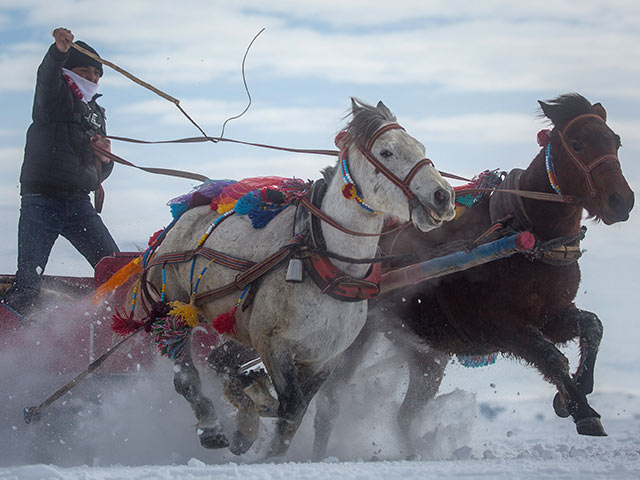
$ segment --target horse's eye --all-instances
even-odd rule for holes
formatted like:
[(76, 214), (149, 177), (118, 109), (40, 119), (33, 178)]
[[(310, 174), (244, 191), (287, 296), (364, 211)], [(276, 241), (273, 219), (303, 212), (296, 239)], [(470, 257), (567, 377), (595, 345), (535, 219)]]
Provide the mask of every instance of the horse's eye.
[(383, 158), (388, 158), (394, 155), (393, 154), (390, 150), (389, 150), (385, 149), (381, 151), (380, 154)]
[(584, 146), (582, 143), (575, 141), (574, 140), (571, 144), (571, 147), (575, 152), (579, 153), (583, 151), (584, 150)]

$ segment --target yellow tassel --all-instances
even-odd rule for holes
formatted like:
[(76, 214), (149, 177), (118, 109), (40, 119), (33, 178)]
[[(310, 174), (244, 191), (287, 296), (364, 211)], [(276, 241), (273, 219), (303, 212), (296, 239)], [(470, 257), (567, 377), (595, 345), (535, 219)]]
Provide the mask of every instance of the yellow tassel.
[(109, 293), (114, 290), (123, 285), (135, 275), (139, 275), (142, 271), (142, 266), (141, 257), (137, 257), (121, 268), (116, 272), (104, 283), (97, 288), (92, 300), (94, 305), (99, 304), (102, 299)]
[(223, 214), (230, 210), (234, 208), (237, 201), (238, 200), (234, 200), (230, 203), (222, 203), (218, 204), (217, 212), (220, 214)]
[(190, 303), (186, 303), (178, 301), (173, 301), (168, 304), (173, 308), (169, 312), (169, 316), (178, 316), (182, 318), (185, 323), (191, 327), (196, 327), (199, 323), (198, 316), (200, 312), (198, 308), (193, 303), (193, 298)]
[(458, 220), (467, 210), (468, 208), (462, 205), (456, 205), (455, 208), (455, 215), (454, 220)]

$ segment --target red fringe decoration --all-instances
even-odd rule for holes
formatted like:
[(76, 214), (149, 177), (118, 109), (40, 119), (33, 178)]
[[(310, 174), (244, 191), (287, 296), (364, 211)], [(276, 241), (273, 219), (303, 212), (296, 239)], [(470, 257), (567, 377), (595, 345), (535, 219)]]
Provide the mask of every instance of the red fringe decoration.
[(224, 313), (218, 316), (212, 323), (213, 328), (220, 333), (223, 334), (231, 333), (232, 334), (236, 332), (236, 322), (235, 313), (237, 310), (237, 306), (234, 306), (230, 312)]
[(130, 334), (137, 330), (140, 327), (144, 325), (144, 323), (133, 320), (134, 312), (132, 311), (126, 316), (116, 310), (116, 312), (112, 318), (112, 325), (111, 330), (121, 336), (125, 336)]
[(159, 236), (164, 230), (164, 228), (163, 228), (154, 233), (149, 239), (148, 241), (148, 245), (151, 246), (153, 245)]

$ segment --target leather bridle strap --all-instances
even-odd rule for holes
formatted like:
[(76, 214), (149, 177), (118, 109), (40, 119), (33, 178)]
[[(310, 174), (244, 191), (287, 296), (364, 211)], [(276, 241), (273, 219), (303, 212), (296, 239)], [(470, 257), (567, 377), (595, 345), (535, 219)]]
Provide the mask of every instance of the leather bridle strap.
[(411, 190), (409, 185), (411, 181), (415, 176), (419, 169), (427, 165), (433, 166), (433, 162), (429, 159), (425, 158), (416, 163), (403, 180), (397, 176), (377, 159), (373, 154), (372, 149), (378, 138), (383, 134), (391, 130), (397, 129), (406, 130), (397, 123), (389, 123), (379, 128), (370, 138), (365, 149), (359, 148), (361, 152), (373, 166), (389, 180), (402, 190), (403, 194), (407, 197), (412, 204), (415, 203), (417, 198)]
[(521, 197), (558, 203), (576, 204), (580, 204), (580, 199), (577, 197), (569, 195), (561, 195), (554, 193), (550, 193), (512, 189), (482, 188), (471, 188), (467, 189), (461, 189), (456, 192), (456, 196), (461, 196), (466, 194), (479, 192), (486, 193), (496, 192), (513, 194)]
[(368, 237), (375, 237), (389, 234), (405, 226), (401, 225), (391, 230), (381, 233), (368, 233), (355, 231), (347, 228), (340, 224), (335, 220), (326, 214), (319, 208), (314, 205), (307, 197), (301, 197), (299, 200), (300, 205), (304, 206), (312, 215), (327, 223), (338, 230), (353, 236)]
[(558, 133), (563, 147), (566, 151), (573, 162), (584, 175), (587, 181), (587, 185), (592, 198), (596, 197), (597, 195), (592, 175), (592, 170), (599, 165), (609, 160), (613, 160), (619, 163), (619, 161), (617, 153), (604, 154), (596, 158), (586, 165), (577, 158), (573, 151), (567, 143), (565, 137), (567, 130), (577, 121), (586, 118), (595, 118), (606, 124), (605, 120), (597, 114), (585, 114), (577, 116), (568, 122), (563, 129)]

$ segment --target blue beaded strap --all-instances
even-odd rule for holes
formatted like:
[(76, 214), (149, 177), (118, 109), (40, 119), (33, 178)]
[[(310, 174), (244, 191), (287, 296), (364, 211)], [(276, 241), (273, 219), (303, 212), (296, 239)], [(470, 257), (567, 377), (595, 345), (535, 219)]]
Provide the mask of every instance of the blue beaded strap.
[(345, 197), (349, 199), (353, 199), (365, 210), (373, 214), (378, 214), (378, 212), (364, 201), (363, 196), (352, 178), (348, 168), (346, 152), (340, 151), (340, 159), (341, 171), (345, 184), (342, 190)]
[(551, 143), (547, 143), (545, 151), (545, 164), (548, 178), (551, 186), (558, 195), (562, 195), (557, 178), (554, 171), (553, 164), (551, 156)]

